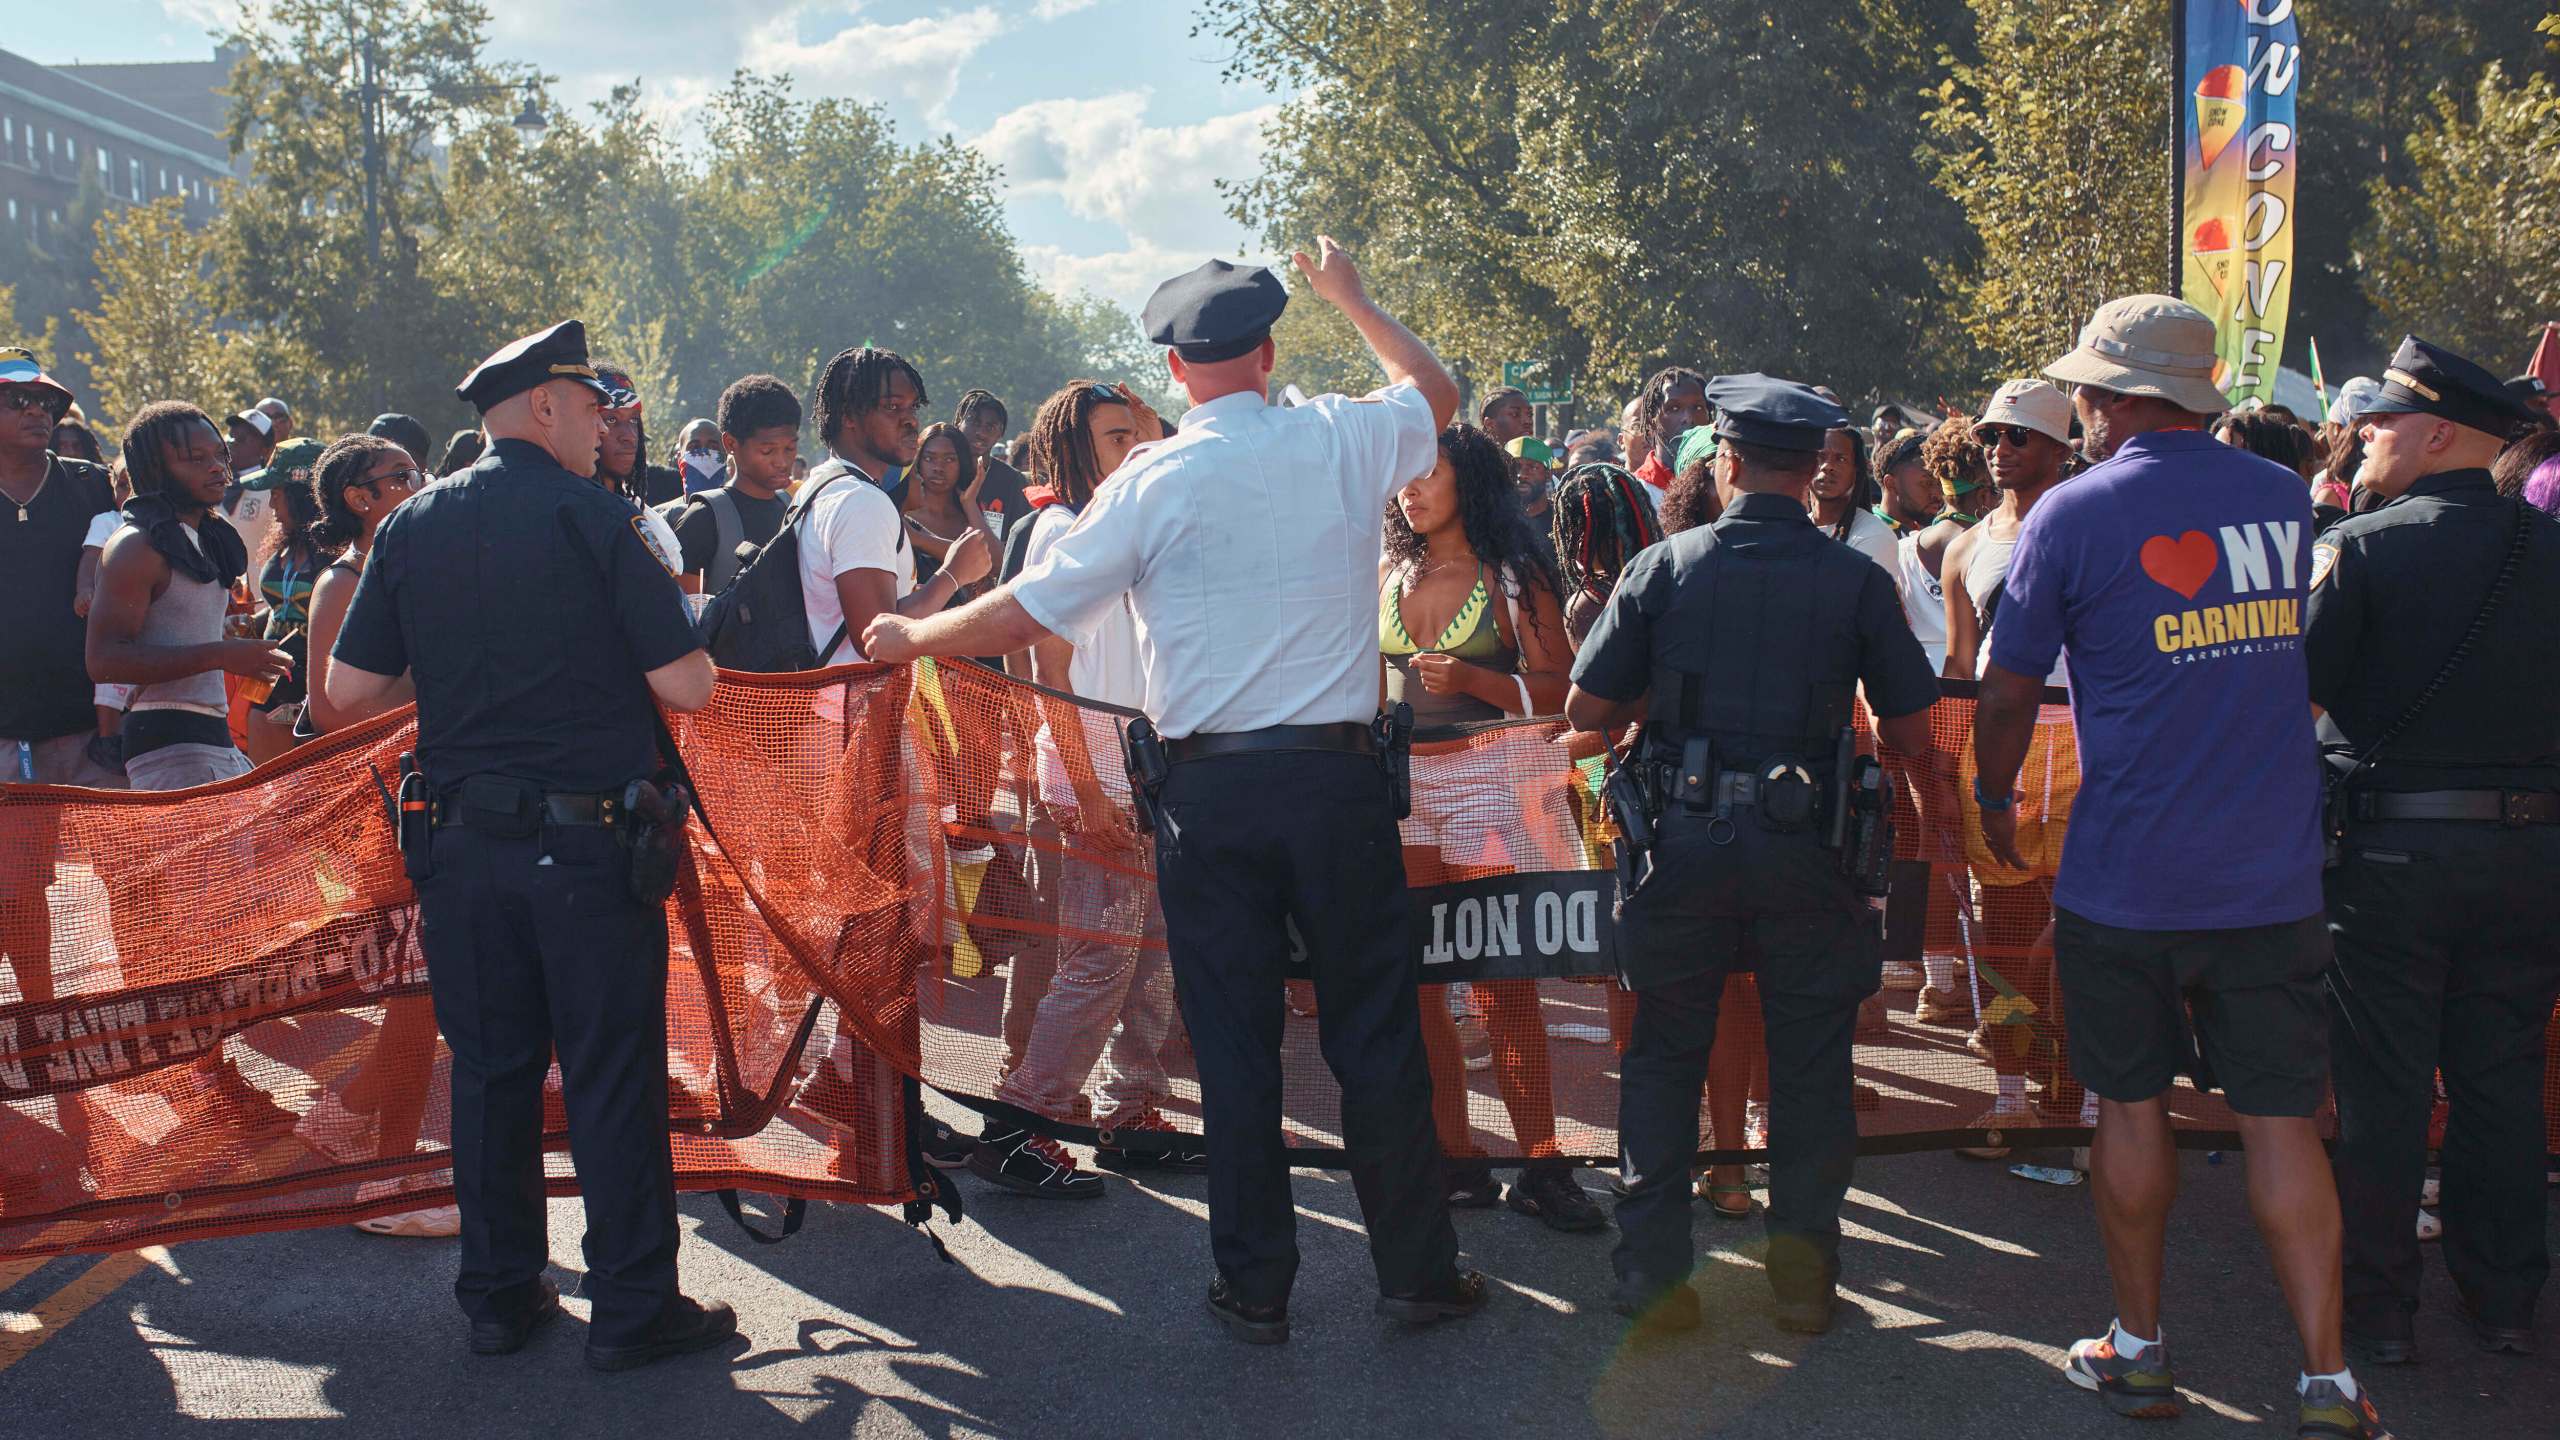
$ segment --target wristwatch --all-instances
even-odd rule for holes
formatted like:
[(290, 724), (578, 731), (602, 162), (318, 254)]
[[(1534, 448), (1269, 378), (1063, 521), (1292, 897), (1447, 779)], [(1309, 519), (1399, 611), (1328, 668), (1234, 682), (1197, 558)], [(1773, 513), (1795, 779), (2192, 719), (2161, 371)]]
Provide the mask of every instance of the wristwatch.
[(2015, 796), (2004, 788), (1996, 797), (1986, 791), (1978, 773), (1973, 781), (1973, 793), (1980, 810), (1991, 813), (2003, 813), (2013, 809)]

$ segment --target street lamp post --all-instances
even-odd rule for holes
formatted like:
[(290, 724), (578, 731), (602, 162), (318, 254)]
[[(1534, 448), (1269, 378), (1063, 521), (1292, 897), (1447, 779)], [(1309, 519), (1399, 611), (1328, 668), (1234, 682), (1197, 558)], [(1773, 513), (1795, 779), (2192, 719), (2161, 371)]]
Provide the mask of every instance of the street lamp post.
[[(395, 95), (439, 95), (470, 100), (522, 92), (524, 104), (511, 125), (527, 145), (537, 143), (549, 125), (537, 101), (537, 84), (532, 80), (503, 84), (469, 84), (398, 88), (382, 85), (374, 36), (366, 34), (358, 56), (358, 97), (362, 154), (363, 217), (366, 230), (368, 272), (366, 279), (368, 338), (379, 333), (379, 289), (382, 272), (383, 222), (381, 192), (386, 167), (382, 147), (385, 125), (383, 111), (386, 98)], [(388, 379), (376, 366), (377, 411), (389, 410)]]

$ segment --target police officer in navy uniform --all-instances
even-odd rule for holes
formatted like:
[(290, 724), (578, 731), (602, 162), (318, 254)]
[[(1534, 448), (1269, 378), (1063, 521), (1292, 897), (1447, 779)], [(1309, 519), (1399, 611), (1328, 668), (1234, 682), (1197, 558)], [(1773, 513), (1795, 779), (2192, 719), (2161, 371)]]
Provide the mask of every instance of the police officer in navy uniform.
[(1888, 574), (1812, 525), (1806, 502), (1826, 433), (1849, 423), (1839, 406), (1802, 385), (1752, 373), (1714, 380), (1717, 482), (1738, 496), (1713, 526), (1685, 531), (1645, 550), (1629, 565), (1577, 658), (1566, 713), (1576, 730), (1611, 732), (1643, 713), (1645, 737), (1627, 764), (1653, 765), (1668, 797), (1657, 809), (1650, 870), (1622, 900), (1618, 944), (1623, 977), (1638, 999), (1622, 1070), (1620, 1129), (1625, 1196), (1617, 1206), (1616, 1307), (1648, 1328), (1685, 1329), (1698, 1324), (1689, 1211), (1701, 1094), (1727, 975), (1756, 972), (1765, 1022), (1772, 1104), (1768, 1272), (1781, 1328), (1818, 1334), (1830, 1327), (1838, 1265), (1839, 1217), (1856, 1150), (1851, 1055), (1858, 1004), (1880, 986), (1879, 923), (1826, 843), (1836, 757), (1860, 685), (1885, 742), (1904, 753), (1926, 754), (1937, 684)]
[[(2494, 489), (2489, 466), (2529, 414), (2508, 386), (2473, 362), (2410, 336), (2397, 351), (2378, 400), (2361, 415), (2365, 454), (2357, 485), (2385, 503), (2338, 523), (2316, 541), (2304, 637), (2324, 757), (2345, 788), (2330, 817), (2343, 827), (2325, 889), (2336, 960), (2330, 978), (2338, 1126), (2336, 1171), (2344, 1232), (2345, 1331), (2370, 1360), (2388, 1364), (2417, 1358), (2412, 1329), (2422, 1264), (2414, 1231), (2438, 1070), (2451, 1103), (2441, 1151), (2442, 1257), (2479, 1342), (2490, 1351), (2530, 1352), (2535, 1304), (2548, 1273), (2543, 1092), (2545, 1034), (2560, 981), (2560, 687), (2560, 523)], [(2503, 584), (2469, 648), (2449, 659)]]
[(1414, 1323), (1465, 1316), (1484, 1303), (1484, 1277), (1458, 1268), (1431, 1118), (1400, 839), (1371, 725), (1379, 700), (1374, 594), (1388, 496), (1437, 463), (1437, 436), (1456, 410), (1458, 387), (1430, 350), (1368, 297), (1350, 257), (1326, 239), (1321, 258), (1295, 257), (1314, 294), (1337, 307), (1368, 343), (1392, 383), (1362, 401), (1332, 395), (1292, 408), (1269, 404), (1273, 325), (1288, 295), (1270, 272), (1213, 261), (1158, 288), (1142, 319), (1193, 404), (1173, 437), (1138, 449), (1043, 562), (972, 605), (923, 620), (878, 617), (862, 639), (873, 659), (1007, 653), (1056, 634), (1081, 645), (1124, 597), (1138, 619), (1148, 718), (1162, 737), (1165, 765), (1153, 794), (1157, 870), (1178, 999), (1200, 1069), (1215, 1274), (1207, 1303), (1234, 1335), (1256, 1344), (1288, 1338), (1287, 1302), (1298, 1263), (1282, 1121), (1283, 976), (1292, 921), (1310, 951), (1323, 1054), (1340, 1083), (1345, 1158), (1370, 1232), (1384, 1315)]
[(559, 1306), (547, 1262), (542, 1141), (543, 1081), (555, 1050), (561, 1067), (571, 1152), (587, 1210), (584, 1293), (594, 1304), (585, 1357), (597, 1369), (620, 1369), (722, 1342), (736, 1330), (729, 1306), (696, 1304), (677, 1290), (678, 1235), (667, 1124), (666, 934), (663, 908), (634, 899), (617, 828), (624, 787), (660, 769), (654, 703), (689, 711), (707, 704), (714, 680), (674, 577), (641, 537), (632, 507), (592, 482), (604, 407), (631, 403), (594, 377), (581, 323), (573, 320), (516, 341), (485, 360), (456, 390), (482, 413), (490, 450), (471, 470), (419, 492), (382, 524), (324, 678), (334, 704), (357, 705), (410, 671), (417, 691), (417, 763), (432, 798), (432, 827), (404, 857), (416, 879), (435, 1013), (452, 1054), (452, 1149), (463, 1253), (456, 1287), (476, 1354), (511, 1353)]

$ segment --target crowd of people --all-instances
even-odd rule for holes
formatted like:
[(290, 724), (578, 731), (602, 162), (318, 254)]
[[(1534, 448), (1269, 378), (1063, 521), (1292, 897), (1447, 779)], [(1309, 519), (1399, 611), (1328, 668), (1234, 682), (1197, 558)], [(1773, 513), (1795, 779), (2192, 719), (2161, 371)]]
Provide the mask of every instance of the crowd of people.
[[(2173, 1177), (2164, 1177), (2165, 1121), (2118, 1118), (2170, 1077), (2149, 1073), (2169, 1041), (2083, 1032), (2074, 949), (2133, 958), (2121, 976), (2160, 972), (2171, 994), (2251, 995), (2282, 1014), (2198, 1000), (2196, 1037), (2255, 1147), (2285, 1163), (2251, 1167), (2288, 1298), (2304, 1328), (2306, 1417), (2316, 1399), (2347, 1407), (2307, 1435), (2384, 1433), (2338, 1351), (2342, 1242), (2345, 1327), (2387, 1361), (2411, 1358), (2422, 1149), (2437, 1046), (2340, 1096), (2341, 1148), (2370, 1158), (2379, 1178), (2341, 1186), (2345, 1240), (2311, 1128), (2327, 1068), (2308, 1078), (2235, 1025), (2299, 1036), (2293, 985), (2329, 970), (2316, 875), (2273, 874), (2256, 828), (2307, 838), (2311, 706), (2266, 716), (2249, 769), (2300, 773), (2280, 793), (2225, 790), (2204, 840), (2262, 860), (2227, 858), (2229, 904), (2141, 879), (2164, 816), (2127, 817), (2126, 754), (2163, 771), (2150, 793), (2179, 797), (2212, 778), (2164, 749), (2237, 734), (2228, 694), (2167, 696), (2108, 648), (2127, 573), (2191, 601), (2140, 623), (2165, 663), (2274, 649), (2295, 669), (2253, 672), (2355, 714), (2348, 643), (2305, 633), (2359, 595), (2347, 588), (2403, 559), (2433, 476), (2492, 470), (2496, 494), (2560, 515), (2560, 439), (2541, 383), (2528, 375), (2482, 390), (2476, 366), (2412, 342), (2384, 378), (2343, 385), (2324, 415), (2235, 408), (2158, 357), (2193, 352), (2191, 310), (2148, 296), (2100, 312), (2081, 348), (2044, 374), (1997, 386), (1974, 412), (1877, 403), (1863, 427), (1822, 386), (1769, 394), (1672, 365), (1651, 375), (1612, 428), (1540, 436), (1538, 411), (1512, 389), (1482, 395), (1470, 423), (1437, 412), (1430, 449), (1350, 437), (1400, 474), (1360, 543), (1375, 548), (1374, 646), (1383, 702), (1436, 727), (1525, 717), (1620, 715), (1602, 697), (1612, 649), (1646, 621), (1645, 585), (1713, 535), (1746, 548), (1772, 485), (1825, 540), (1867, 560), (1927, 674), (1984, 687), (1974, 754), (1934, 756), (1905, 806), (1962, 816), (1967, 848), (1938, 866), (1919, 966), (1885, 966), (1883, 987), (1915, 991), (1919, 1025), (1951, 1027), (1996, 1076), (1993, 1100), (1968, 1128), (2099, 1124), (2093, 1166), (2120, 1314), (2103, 1338), (2074, 1347), (2074, 1380), (2130, 1414), (2175, 1407), (2158, 1320), (2158, 1262)], [(1167, 695), (1148, 658), (1186, 643), (1128, 601), (1038, 610), (1012, 629), (961, 620), (1095, 567), (1083, 519), (1238, 403), (1197, 378), (1261, 353), (1269, 322), (1242, 328), (1259, 350), (1204, 330), (1166, 344), (1197, 408), (1169, 422), (1123, 379), (1076, 379), (1036, 405), (1018, 438), (1005, 403), (971, 389), (943, 422), (908, 359), (881, 348), (848, 349), (806, 391), (770, 375), (742, 376), (653, 459), (627, 369), (587, 358), (573, 322), (500, 353), (463, 387), (492, 416), (549, 390), (492, 380), (545, 353), (578, 373), (589, 407), (455, 433), (441, 446), (401, 413), (324, 442), (264, 398), (220, 419), (183, 399), (123, 416), (113, 463), (69, 388), (24, 350), (0, 350), (0, 780), (165, 791), (227, 780), (315, 738), (411, 702), (420, 692), (374, 614), (352, 622), (387, 520), (419, 497), (504, 465), (538, 431), (546, 455), (611, 497), (700, 614), (790, 530), (793, 583), (818, 664), (904, 658), (949, 611), (982, 663), (1082, 698), (1153, 716), (1168, 736)], [(1017, 1193), (1090, 1200), (1107, 1192), (1041, 1119), (1171, 1133), (1175, 988), (1162, 975), (1169, 892), (1097, 867), (1068, 875), (1057, 913), (1071, 939), (1016, 976), (998, 1099), (1021, 1117), (934, 1137), (929, 1158)], [(1577, 1183), (1546, 1091), (1547, 1043), (1535, 981), (1492, 981), (1423, 994), (1435, 1206), (1505, 1206), (1562, 1231), (1608, 1224), (1596, 1198)], [(2560, 975), (2546, 953), (2499, 993), (2532, 1035), (2503, 1033), (2494, 1073), (2447, 1045), (2440, 1056), (2458, 1119), (2447, 1131), (2443, 1223), (2484, 1345), (2528, 1349), (2543, 1222), (2515, 1198), (2522, 1112), (2539, 1120), (2542, 1027)], [(1711, 1147), (1785, 1153), (1758, 1031), (1768, 982), (1746, 970), (1717, 976), (1700, 1054)], [(1107, 851), (1136, 851), (1131, 791), (1062, 727), (1004, 750), (1027, 798), (1025, 818)], [(2199, 979), (2206, 964), (2163, 938), (2285, 924), (2256, 987)], [(1528, 1165), (1501, 1184), (1469, 1135), (1468, 1072), (1489, 1068)], [(1461, 833), (1402, 846), (1417, 885), (1486, 874), (1483, 847)], [(1737, 1164), (1677, 1176), (1684, 1217), (1691, 1188), (1722, 1219), (1759, 1210), (1752, 1176)], [(2087, 777), (2024, 763), (2070, 689)], [(1206, 1146), (1094, 1152), (1103, 1168), (1218, 1169), (1217, 1114)], [(2560, 734), (2512, 736), (2513, 771), (2493, 783), (2540, 792)], [(2341, 1048), (2388, 1049), (2355, 987), (2333, 980)], [(2069, 846), (2131, 846), (2116, 889), (2073, 884)], [(49, 964), (50, 935), (0, 936), (23, 993)], [(1269, 1339), (1271, 1301), (1212, 1293), (1247, 1338)], [(392, 1234), (453, 1234), (453, 1210), (390, 1218), (367, 1227)], [(1670, 1278), (1621, 1269), (1650, 1323)], [(1392, 337), (1373, 340), (1392, 377), (1430, 389)], [(1612, 1032), (1642, 1029), (1634, 999), (1613, 999)], [(1408, 1319), (1473, 1308), (1466, 1295), (1433, 1297)], [(2229, 559), (2228, 604), (2196, 599)], [(2388, 725), (2320, 738), (2352, 753)], [(1960, 933), (2016, 937), (2009, 953), (1960, 942)], [(1642, 1204), (1663, 1182), (1628, 1174)]]

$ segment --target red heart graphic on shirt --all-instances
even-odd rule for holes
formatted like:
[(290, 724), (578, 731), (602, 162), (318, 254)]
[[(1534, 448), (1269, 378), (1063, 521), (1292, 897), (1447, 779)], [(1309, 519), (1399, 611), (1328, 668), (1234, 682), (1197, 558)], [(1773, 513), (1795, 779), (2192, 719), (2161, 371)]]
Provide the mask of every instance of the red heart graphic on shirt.
[(2164, 535), (2147, 540), (2140, 551), (2140, 561), (2144, 572), (2157, 582), (2192, 600), (2219, 567), (2221, 556), (2215, 541), (2203, 532), (2190, 530), (2173, 539)]

